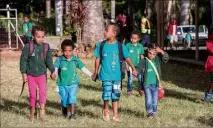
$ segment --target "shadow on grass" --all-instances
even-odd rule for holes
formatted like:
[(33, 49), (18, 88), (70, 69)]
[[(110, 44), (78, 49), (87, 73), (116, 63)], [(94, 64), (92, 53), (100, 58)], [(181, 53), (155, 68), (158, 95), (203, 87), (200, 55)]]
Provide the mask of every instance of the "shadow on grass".
[[(101, 102), (97, 100), (91, 99), (80, 99), (80, 101), (83, 107), (90, 106), (90, 105), (94, 106), (99, 107), (102, 109), (103, 108), (103, 104), (101, 104)], [(139, 117), (144, 117), (145, 115), (145, 114), (138, 111), (135, 111), (131, 109), (127, 108), (120, 107), (119, 110), (120, 113), (122, 113), (126, 115), (131, 115), (141, 118)], [(112, 109), (110, 105), (109, 108), (110, 109)], [(111, 104), (111, 103), (109, 100), (109, 104)]]
[(24, 111), (24, 109), (28, 109), (29, 107), (30, 106), (26, 103), (18, 101), (10, 100), (3, 98), (1, 99), (3, 104), (0, 105), (0, 108), (2, 111), (14, 113), (18, 115), (22, 115), (29, 116), (29, 114)]
[(170, 61), (170, 62), (166, 64), (162, 64), (162, 79), (167, 82), (170, 82), (174, 84), (179, 87), (187, 89), (195, 90), (196, 91), (200, 91), (204, 92), (210, 79), (209, 74), (204, 71), (204, 67), (192, 65), (190, 64), (181, 63), (172, 61)]
[(213, 116), (202, 116), (198, 118), (197, 121), (203, 124), (208, 126), (213, 127)]
[(171, 97), (177, 99), (183, 100), (187, 100), (195, 103), (203, 103), (200, 101), (202, 100), (197, 98), (196, 99), (195, 94), (188, 94), (184, 92), (180, 92), (173, 90), (169, 89), (165, 89), (165, 97)]
[[(94, 85), (80, 84), (79, 85), (79, 89), (84, 89), (94, 91), (102, 91), (102, 89), (101, 85), (96, 85), (97, 87), (94, 86)], [(98, 87), (99, 86), (101, 87)]]

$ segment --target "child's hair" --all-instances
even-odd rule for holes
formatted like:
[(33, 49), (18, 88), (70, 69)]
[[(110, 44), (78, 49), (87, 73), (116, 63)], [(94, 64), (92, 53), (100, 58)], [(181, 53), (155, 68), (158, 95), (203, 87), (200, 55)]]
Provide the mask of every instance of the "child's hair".
[(131, 37), (133, 35), (137, 35), (140, 39), (141, 35), (140, 32), (136, 30), (135, 30), (131, 33)]
[(34, 26), (32, 30), (32, 33), (34, 36), (36, 31), (41, 31), (45, 32), (45, 28), (41, 26)]
[(143, 16), (146, 17), (149, 15), (146, 13), (144, 13)]
[(61, 50), (64, 51), (64, 48), (68, 46), (72, 47), (73, 50), (75, 47), (75, 46), (72, 40), (68, 39), (66, 39), (62, 41), (61, 46)]
[(114, 23), (110, 23), (106, 26), (113, 26), (113, 31), (117, 32), (116, 33), (116, 37), (117, 36), (120, 34), (120, 26), (119, 28), (118, 24)]
[(154, 43), (150, 43), (148, 46), (148, 49), (154, 49), (158, 47), (158, 44)]
[(23, 16), (27, 18), (30, 19), (30, 16), (26, 14)]

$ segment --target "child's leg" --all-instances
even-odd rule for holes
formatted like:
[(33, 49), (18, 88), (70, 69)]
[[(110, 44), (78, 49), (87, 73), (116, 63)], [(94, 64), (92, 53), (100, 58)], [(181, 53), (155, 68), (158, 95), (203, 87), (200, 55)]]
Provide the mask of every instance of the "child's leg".
[(211, 73), (210, 76), (210, 82), (205, 93), (205, 97), (204, 100), (209, 103), (212, 97), (213, 93), (213, 73)]
[(65, 118), (67, 115), (67, 103), (68, 95), (66, 86), (58, 86), (59, 92), (58, 92), (61, 98), (61, 101), (62, 113)]
[(158, 86), (153, 84), (151, 88), (152, 94), (152, 102), (153, 110), (153, 114), (156, 114), (157, 113), (157, 109), (158, 97)]
[(132, 92), (132, 87), (133, 75), (129, 72), (131, 71), (127, 71), (128, 78), (127, 89), (128, 94), (131, 94)]
[(36, 81), (34, 77), (29, 75), (27, 75), (29, 92), (30, 98), (29, 97), (30, 107), (30, 120), (33, 121), (35, 117), (34, 118), (35, 111), (36, 97)]
[(149, 86), (144, 88), (145, 96), (145, 102), (146, 110), (148, 114), (151, 113), (153, 113), (153, 107), (152, 96), (151, 87)]
[(111, 96), (112, 98), (112, 81), (102, 81), (102, 90), (103, 88), (102, 98), (104, 102), (103, 111), (103, 118), (105, 121), (109, 121), (110, 120), (109, 115), (108, 101), (112, 99)]
[(113, 113), (113, 117), (118, 118), (118, 100), (116, 101), (112, 101), (112, 105)]
[(46, 78), (46, 74), (36, 77), (36, 81), (38, 85), (39, 91), (39, 96), (40, 110), (40, 118), (43, 119), (44, 117), (45, 111), (46, 97), (46, 85), (47, 87), (46, 83), (47, 84)]
[(110, 101), (107, 100), (105, 101), (104, 102), (103, 110), (104, 108), (103, 112), (105, 112), (103, 114), (105, 117), (108, 116), (109, 112), (108, 103)]
[(191, 42), (191, 40), (187, 40), (187, 45), (188, 43), (187, 48), (190, 48)]
[(112, 87), (112, 100), (113, 114), (113, 120), (117, 122), (121, 122), (120, 121), (118, 114), (118, 102), (120, 98), (120, 86), (121, 82), (119, 81), (114, 81)]
[(67, 86), (68, 94), (68, 104), (72, 104), (70, 106), (70, 111), (71, 115), (70, 115), (69, 119), (76, 119), (75, 114), (75, 106), (77, 102), (78, 87), (77, 83), (76, 85)]

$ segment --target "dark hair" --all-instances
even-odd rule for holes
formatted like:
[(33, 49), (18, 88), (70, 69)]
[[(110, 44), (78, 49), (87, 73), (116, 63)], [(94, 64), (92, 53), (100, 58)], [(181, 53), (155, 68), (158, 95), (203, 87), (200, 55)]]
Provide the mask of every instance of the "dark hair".
[(117, 32), (116, 33), (116, 37), (117, 36), (120, 34), (120, 26), (119, 28), (118, 24), (114, 23), (110, 23), (106, 26), (113, 26), (113, 31)]
[(30, 19), (30, 16), (26, 14), (23, 16), (26, 17), (29, 19)]
[(32, 33), (34, 36), (36, 31), (41, 31), (45, 32), (45, 28), (41, 26), (34, 26), (32, 30)]
[(141, 35), (139, 31), (135, 30), (133, 32), (132, 30), (131, 36), (134, 35), (138, 35), (139, 39), (141, 36)]
[(143, 16), (146, 17), (149, 15), (146, 13), (144, 13)]
[(61, 50), (64, 51), (64, 48), (68, 46), (72, 47), (74, 50), (75, 46), (73, 41), (69, 39), (66, 39), (62, 41), (61, 46)]
[(148, 45), (148, 49), (154, 49), (159, 46), (158, 45), (158, 44), (155, 43), (151, 43)]

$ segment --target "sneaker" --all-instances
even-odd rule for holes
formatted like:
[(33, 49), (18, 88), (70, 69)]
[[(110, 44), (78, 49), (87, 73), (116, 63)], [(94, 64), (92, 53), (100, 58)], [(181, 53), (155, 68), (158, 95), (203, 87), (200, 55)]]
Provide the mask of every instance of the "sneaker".
[(62, 113), (65, 118), (67, 117), (67, 107), (62, 107)]
[(149, 113), (148, 112), (147, 117), (150, 118), (154, 117), (154, 113)]
[(144, 91), (142, 90), (138, 90), (139, 93), (142, 97), (144, 95)]
[(76, 118), (75, 114), (71, 114), (69, 117), (69, 120), (76, 120)]
[(131, 91), (129, 92), (126, 93), (130, 96), (131, 94), (132, 96), (132, 92)]

